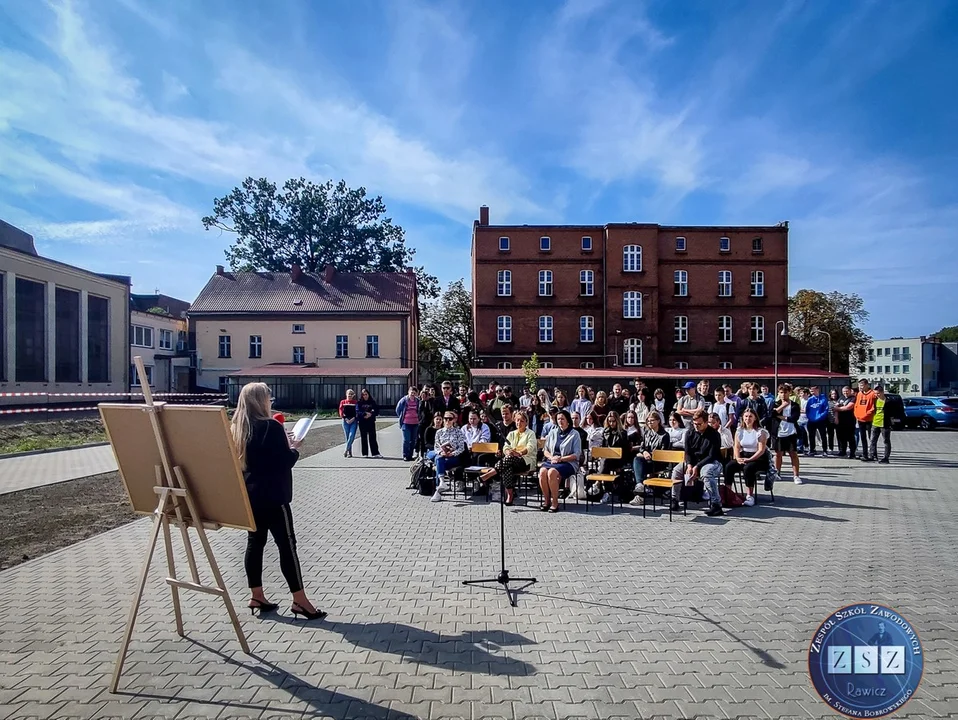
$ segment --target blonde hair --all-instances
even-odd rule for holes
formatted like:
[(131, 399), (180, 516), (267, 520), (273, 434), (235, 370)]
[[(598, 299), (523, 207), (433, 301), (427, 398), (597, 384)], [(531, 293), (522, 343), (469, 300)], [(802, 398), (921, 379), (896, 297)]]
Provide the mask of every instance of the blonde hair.
[(246, 448), (252, 434), (252, 425), (255, 420), (270, 420), (271, 400), (269, 388), (265, 383), (259, 382), (245, 384), (240, 392), (236, 409), (233, 415), (231, 427), (233, 439), (237, 450), (242, 470), (246, 471)]

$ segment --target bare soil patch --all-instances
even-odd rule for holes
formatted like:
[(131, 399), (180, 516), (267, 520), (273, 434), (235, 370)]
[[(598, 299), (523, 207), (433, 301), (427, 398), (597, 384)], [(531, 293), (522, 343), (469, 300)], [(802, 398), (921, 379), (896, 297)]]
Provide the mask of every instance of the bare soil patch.
[[(0, 571), (125, 524), (137, 518), (131, 508), (119, 474), (113, 472), (22, 491), (0, 495), (0, 516), (5, 519), (0, 525)], [(343, 435), (339, 426), (312, 429), (300, 448), (301, 457), (308, 457), (342, 443)], [(381, 429), (395, 421), (378, 424)]]

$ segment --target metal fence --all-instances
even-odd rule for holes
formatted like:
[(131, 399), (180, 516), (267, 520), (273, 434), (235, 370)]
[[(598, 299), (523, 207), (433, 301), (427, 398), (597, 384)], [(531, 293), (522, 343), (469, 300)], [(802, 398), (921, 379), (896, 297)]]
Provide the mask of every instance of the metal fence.
[[(366, 388), (386, 416), (390, 411), (407, 392), (409, 386), (406, 378), (387, 378), (385, 384), (366, 384), (342, 377), (316, 379), (311, 377), (307, 383), (296, 379), (264, 377), (260, 380), (268, 385), (273, 397), (273, 406), (278, 409), (301, 409), (330, 410), (337, 409), (347, 390), (352, 388), (358, 397), (361, 389)], [(227, 388), (230, 406), (235, 406), (242, 386), (252, 380), (249, 378), (231, 378)]]

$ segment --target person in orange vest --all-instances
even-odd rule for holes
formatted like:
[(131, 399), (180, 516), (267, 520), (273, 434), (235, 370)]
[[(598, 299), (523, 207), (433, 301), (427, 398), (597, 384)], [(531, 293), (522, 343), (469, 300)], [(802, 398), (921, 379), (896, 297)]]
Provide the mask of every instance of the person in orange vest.
[(854, 414), (857, 421), (863, 462), (870, 462), (873, 458), (869, 456), (869, 450), (871, 438), (872, 421), (875, 414), (875, 407), (876, 395), (867, 380), (861, 379), (858, 384), (859, 390), (855, 402)]

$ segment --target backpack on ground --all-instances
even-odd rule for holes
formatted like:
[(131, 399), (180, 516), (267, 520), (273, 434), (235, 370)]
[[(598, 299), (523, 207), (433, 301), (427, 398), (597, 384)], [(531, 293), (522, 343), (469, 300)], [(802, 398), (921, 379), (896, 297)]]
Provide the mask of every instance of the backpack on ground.
[(774, 459), (770, 451), (768, 451), (768, 468), (765, 472), (765, 481), (764, 485), (765, 491), (769, 492), (773, 491), (774, 484), (780, 480), (781, 478), (780, 472), (775, 468)]
[(734, 491), (731, 486), (721, 483), (719, 487), (721, 502), (724, 507), (730, 508), (741, 507), (744, 503), (744, 497), (740, 494)]
[(415, 463), (410, 470), (410, 487), (418, 491), (419, 495), (425, 495), (432, 496), (435, 492), (436, 486), (434, 465), (423, 457)]

